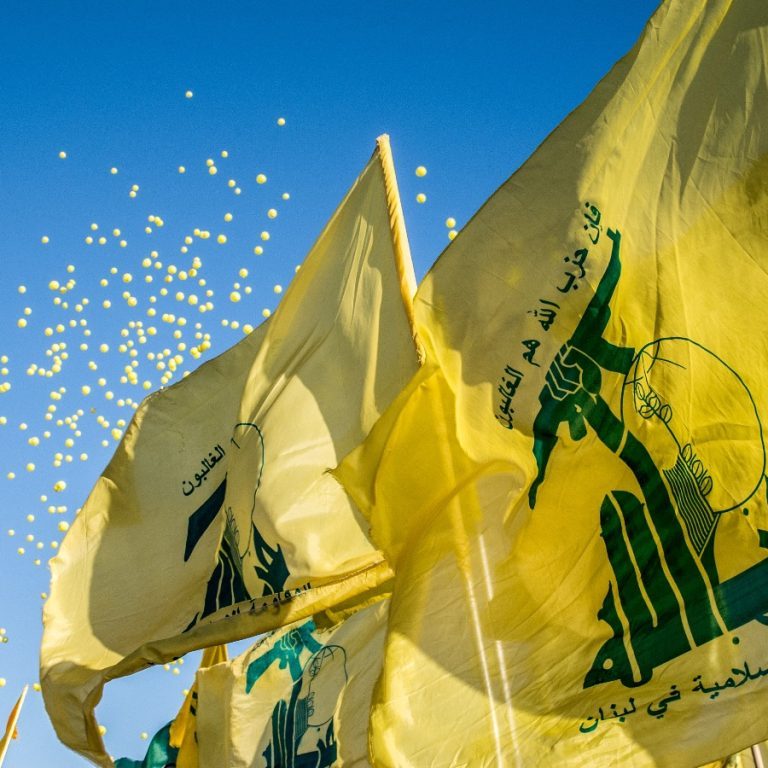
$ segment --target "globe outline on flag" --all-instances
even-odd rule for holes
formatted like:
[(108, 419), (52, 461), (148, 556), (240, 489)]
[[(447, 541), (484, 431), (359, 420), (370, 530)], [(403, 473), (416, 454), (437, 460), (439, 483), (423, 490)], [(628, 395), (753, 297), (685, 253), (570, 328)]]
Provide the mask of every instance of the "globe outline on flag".
[[(715, 353), (699, 342), (684, 336), (669, 336), (656, 339), (644, 345), (636, 354), (623, 385), (620, 419), (634, 432), (643, 438), (658, 466), (671, 466), (681, 454), (696, 478), (702, 495), (706, 497), (716, 516), (743, 507), (759, 490), (766, 472), (766, 452), (760, 415), (752, 393), (738, 372)], [(729, 413), (737, 412), (743, 422), (720, 435), (716, 417), (720, 403), (727, 403)], [(738, 474), (723, 472), (718, 454), (731, 453), (736, 437), (739, 443), (736, 453), (742, 460), (740, 467), (749, 467)], [(688, 413), (682, 416), (684, 407)]]

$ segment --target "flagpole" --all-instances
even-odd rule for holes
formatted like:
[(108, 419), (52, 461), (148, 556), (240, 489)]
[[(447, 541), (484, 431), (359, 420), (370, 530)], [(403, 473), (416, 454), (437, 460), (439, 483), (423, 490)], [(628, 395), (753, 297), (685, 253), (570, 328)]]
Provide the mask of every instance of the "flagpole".
[(12, 739), (12, 734), (14, 733), (29, 686), (25, 685), (19, 698), (11, 714), (6, 730), (6, 735), (0, 748), (0, 768), (2, 768), (9, 744)]
[(758, 745), (753, 745), (751, 748), (752, 757), (756, 768), (765, 768), (763, 760)]

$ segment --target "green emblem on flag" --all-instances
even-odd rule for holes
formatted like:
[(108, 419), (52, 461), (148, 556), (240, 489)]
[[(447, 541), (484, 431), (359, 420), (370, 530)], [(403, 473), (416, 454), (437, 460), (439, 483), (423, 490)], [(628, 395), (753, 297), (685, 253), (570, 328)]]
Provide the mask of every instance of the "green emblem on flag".
[[(591, 433), (629, 469), (638, 484), (634, 490), (614, 489), (606, 493), (599, 512), (600, 530), (613, 576), (598, 616), (613, 632), (599, 650), (584, 680), (584, 688), (617, 679), (627, 686), (638, 686), (650, 680), (656, 667), (753, 620), (765, 623), (768, 610), (768, 558), (722, 582), (718, 574), (714, 542), (718, 524), (723, 514), (741, 514), (745, 504), (755, 496), (765, 476), (766, 460), (760, 418), (753, 398), (743, 379), (718, 356), (690, 338), (672, 337), (654, 340), (638, 351), (610, 343), (603, 336), (611, 315), (609, 305), (619, 281), (621, 238), (619, 231), (607, 230), (612, 246), (609, 264), (571, 339), (562, 347), (549, 368), (539, 399), (541, 406), (533, 425), (537, 475), (529, 491), (529, 505), (534, 508), (561, 425), (567, 425), (571, 439), (578, 442)], [(707, 398), (726, 397), (731, 407), (736, 403), (743, 418), (736, 438), (756, 446), (740, 487), (706, 460), (707, 441), (688, 439), (697, 375), (717, 384), (719, 392), (706, 392)], [(622, 413), (615, 414), (601, 393), (605, 373), (624, 375)], [(761, 535), (755, 546), (765, 546)]]
[(289, 673), (292, 683), (291, 692), (287, 700), (282, 699), (275, 705), (271, 719), (272, 731), (270, 742), (263, 753), (266, 768), (330, 768), (337, 760), (337, 745), (334, 729), (334, 714), (347, 680), (346, 653), (340, 645), (324, 645), (313, 636), (316, 625), (311, 621), (289, 631), (276, 641), (272, 648), (249, 664), (246, 674), (246, 694), (250, 692), (262, 675), (275, 663)]
[(249, 580), (244, 571), (245, 563), (253, 563), (252, 568), (257, 578), (263, 583), (261, 596), (276, 594), (283, 591), (289, 572), (282, 549), (279, 544), (272, 548), (260, 533), (254, 521), (256, 505), (256, 497), (261, 484), (265, 461), (264, 438), (261, 430), (255, 423), (244, 422), (236, 424), (231, 442), (236, 448), (241, 448), (240, 441), (257, 439), (256, 457), (257, 465), (254, 472), (254, 483), (248, 539), (243, 545), (236, 516), (231, 505), (226, 505), (227, 476), (211, 495), (189, 518), (184, 560), (188, 560), (203, 535), (223, 509), (226, 519), (215, 567), (207, 584), (203, 607), (188, 626), (187, 631), (201, 620), (219, 610), (255, 598), (248, 586)]

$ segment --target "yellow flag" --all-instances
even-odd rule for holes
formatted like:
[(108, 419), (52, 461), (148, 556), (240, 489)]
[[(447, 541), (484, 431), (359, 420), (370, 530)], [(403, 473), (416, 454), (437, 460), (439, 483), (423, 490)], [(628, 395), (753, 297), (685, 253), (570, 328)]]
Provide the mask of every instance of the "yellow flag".
[(53, 565), (51, 596), (45, 607), (41, 679), (47, 709), (61, 741), (104, 766), (109, 764), (93, 713), (105, 681), (199, 648), (250, 636), (293, 622), (366, 590), (390, 577), (389, 567), (367, 537), (367, 524), (341, 487), (326, 472), (358, 443), (418, 367), (411, 317), (414, 281), (387, 137), (382, 137), (372, 158), (316, 242), (273, 317), (250, 336), (173, 387), (149, 397), (138, 409), (117, 451), (70, 530)]
[(2, 765), (9, 747), (10, 741), (18, 737), (17, 725), (21, 710), (29, 687), (25, 685), (20, 695), (9, 716), (4, 734), (0, 740), (0, 768)]
[(389, 599), (382, 599), (362, 608), (340, 623), (325, 627), (311, 619), (274, 632), (228, 664), (221, 664), (198, 672), (198, 731), (200, 768), (250, 768), (254, 766), (310, 766), (324, 768), (340, 765), (368, 765), (368, 722), (372, 691), (380, 670)]
[[(199, 764), (199, 757), (197, 731), (198, 687), (196, 679), (186, 697), (176, 717), (170, 726), (169, 737), (170, 747), (178, 749), (176, 760), (176, 768), (197, 768)], [(204, 650), (198, 669), (203, 669), (228, 660), (226, 645), (218, 645)]]
[[(768, 4), (760, 0), (671, 0), (660, 7), (637, 45), (511, 179), (497, 191), (448, 248), (418, 290), (414, 308), (427, 362), (364, 443), (336, 473), (371, 520), (373, 539), (384, 550), (396, 573), (383, 672), (372, 707), (371, 746), (375, 764), (390, 766), (695, 766), (767, 738), (768, 721), (759, 716), (768, 702), (768, 517), (764, 426), (768, 421), (768, 157)], [(601, 45), (600, 19), (591, 15), (573, 45)]]

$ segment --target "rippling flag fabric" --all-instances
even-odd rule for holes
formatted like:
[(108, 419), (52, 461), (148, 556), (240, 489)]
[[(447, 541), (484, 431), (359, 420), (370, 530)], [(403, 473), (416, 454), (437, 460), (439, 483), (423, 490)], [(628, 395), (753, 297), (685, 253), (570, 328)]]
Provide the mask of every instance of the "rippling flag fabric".
[[(419, 287), (414, 309), (427, 361), (363, 445), (336, 473), (371, 520), (374, 541), (384, 550), (396, 573), (382, 679), (373, 698), (371, 737), (373, 764), (405, 766), (695, 766), (767, 738), (768, 722), (760, 714), (768, 703), (768, 513), (765, 446), (768, 399), (768, 4), (759, 0), (671, 0), (659, 8), (634, 48), (459, 233)], [(602, 44), (600, 18), (585, 6), (584, 25), (574, 31), (573, 46)]]
[(231, 662), (211, 667), (198, 673), (197, 682), (199, 692), (198, 729), (200, 768), (274, 768), (290, 766), (325, 768), (341, 765), (368, 766), (368, 724), (372, 691), (380, 670), (388, 604), (388, 599), (382, 599), (362, 608), (338, 623), (309, 619), (276, 631)]
[(366, 522), (342, 488), (326, 472), (359, 442), (419, 366), (410, 313), (415, 284), (387, 136), (381, 137), (372, 158), (319, 237), (272, 318), (244, 340), (169, 389), (153, 394), (140, 406), (114, 456), (83, 507), (52, 564), (52, 594), (45, 607), (40, 679), (47, 709), (61, 741), (101, 765), (110, 765), (94, 715), (105, 681), (178, 656), (189, 651), (261, 633), (308, 616), (377, 585), (391, 576), (381, 552), (369, 541)]

